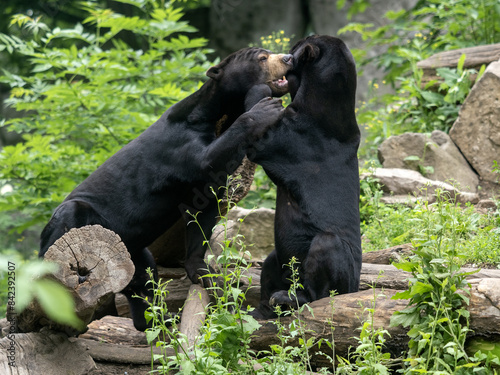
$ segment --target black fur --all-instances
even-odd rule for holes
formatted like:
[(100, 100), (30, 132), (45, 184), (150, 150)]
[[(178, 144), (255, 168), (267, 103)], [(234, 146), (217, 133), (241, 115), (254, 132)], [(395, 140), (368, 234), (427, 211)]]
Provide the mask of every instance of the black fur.
[(299, 261), (300, 282), (305, 288), (298, 291), (299, 305), (328, 296), (330, 290), (336, 290), (340, 294), (358, 291), (361, 263), (361, 252), (359, 206), (359, 176), (357, 154), (360, 138), (360, 133), (355, 117), (356, 69), (351, 53), (341, 40), (330, 36), (312, 36), (298, 42), (291, 50), (294, 60), (294, 68), (287, 75), (292, 101), (285, 111), (285, 115), (280, 124), (267, 133), (248, 154), (250, 159), (262, 165), (268, 175), (277, 186), (275, 230), (275, 249), (264, 262), (261, 278), (261, 303), (253, 315), (260, 318), (270, 318), (275, 316), (272, 305), (285, 305), (296, 307), (296, 303), (288, 297), (291, 275), (287, 266), (292, 256)]
[[(252, 142), (260, 138), (267, 129), (278, 122), (284, 113), (279, 99), (265, 98), (244, 114), (245, 95), (255, 84), (262, 84), (269, 80), (267, 65), (261, 56), (270, 52), (259, 48), (247, 48), (234, 53), (206, 72), (210, 78), (198, 91), (173, 106), (142, 134), (119, 151), (104, 163), (72, 192), (56, 210), (41, 235), (40, 256), (44, 256), (49, 247), (69, 229), (97, 223), (119, 235), (130, 253), (136, 269), (133, 279), (124, 292), (129, 301), (135, 327), (141, 330), (147, 329), (144, 313), (147, 306), (141, 299), (131, 298), (135, 294), (152, 297), (151, 291), (145, 287), (147, 268), (156, 269), (155, 263), (147, 247), (183, 215), (187, 224), (193, 219), (186, 213), (186, 209), (193, 214), (199, 213), (197, 218), (204, 233), (194, 224), (187, 225), (185, 265), (188, 276), (194, 283), (199, 282), (199, 277), (208, 273), (204, 258), (206, 247), (203, 243), (205, 236), (209, 238), (218, 214), (217, 201), (211, 190), (225, 185), (227, 175), (233, 173), (241, 162)], [(216, 122), (226, 115), (225, 132), (216, 138)], [(283, 57), (283, 65), (291, 65), (290, 54)], [(268, 95), (273, 91), (267, 85)]]

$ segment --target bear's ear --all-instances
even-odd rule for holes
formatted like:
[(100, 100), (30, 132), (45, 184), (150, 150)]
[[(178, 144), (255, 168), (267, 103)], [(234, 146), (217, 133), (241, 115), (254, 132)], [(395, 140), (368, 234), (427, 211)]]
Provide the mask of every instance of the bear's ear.
[(217, 65), (208, 69), (206, 73), (207, 76), (215, 80), (220, 80), (221, 76), (222, 78), (223, 70)]
[(302, 58), (306, 61), (311, 61), (315, 59), (319, 56), (320, 52), (320, 49), (316, 45), (308, 44), (304, 47), (303, 53), (301, 57)]

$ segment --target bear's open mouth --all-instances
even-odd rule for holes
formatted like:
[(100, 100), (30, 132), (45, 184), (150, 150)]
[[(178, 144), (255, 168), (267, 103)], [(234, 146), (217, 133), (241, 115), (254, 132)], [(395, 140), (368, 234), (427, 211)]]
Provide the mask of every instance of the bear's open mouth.
[(283, 77), (275, 80), (271, 81), (272, 88), (276, 90), (280, 93), (288, 91), (288, 81), (284, 75)]

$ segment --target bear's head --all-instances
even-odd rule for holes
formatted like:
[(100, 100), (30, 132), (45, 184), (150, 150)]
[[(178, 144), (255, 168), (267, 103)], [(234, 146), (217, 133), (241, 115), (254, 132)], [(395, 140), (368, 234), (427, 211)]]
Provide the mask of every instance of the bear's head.
[(289, 51), (293, 55), (294, 67), (287, 75), (292, 102), (289, 111), (299, 111), (312, 120), (317, 128), (322, 128), (325, 136), (334, 137), (339, 140), (344, 141), (352, 139), (359, 139), (359, 130), (355, 115), (355, 98), (357, 78), (355, 63), (351, 53), (343, 41), (337, 38), (325, 35), (307, 37), (299, 42)]
[[(337, 99), (350, 102), (354, 107), (357, 77), (355, 63), (351, 53), (343, 41), (337, 38), (325, 35), (315, 35), (303, 39), (295, 44), (289, 52), (293, 55), (294, 67), (286, 76), (289, 82), (289, 88), (292, 100), (299, 90), (303, 91), (307, 91), (307, 95), (314, 93), (314, 95), (331, 98), (333, 95)], [(307, 87), (300, 87), (305, 83)]]
[(244, 96), (253, 86), (261, 84), (266, 84), (270, 87), (273, 96), (282, 96), (288, 92), (288, 83), (285, 77), (286, 73), (293, 67), (292, 55), (288, 54), (276, 54), (261, 48), (252, 47), (242, 49), (228, 56), (217, 65), (210, 68), (207, 72), (207, 76), (214, 80), (218, 83), (219, 88), (223, 89), (226, 93), (238, 97)]

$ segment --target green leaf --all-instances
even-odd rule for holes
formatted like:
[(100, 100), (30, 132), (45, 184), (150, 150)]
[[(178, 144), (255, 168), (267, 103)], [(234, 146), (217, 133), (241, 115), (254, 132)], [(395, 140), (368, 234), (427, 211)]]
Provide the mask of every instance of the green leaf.
[(390, 321), (390, 327), (394, 327), (399, 326), (408, 327), (413, 325), (418, 322), (419, 317), (419, 313), (406, 314), (398, 312), (396, 312), (391, 316)]
[(415, 262), (405, 262), (401, 263), (395, 263), (393, 264), (397, 269), (409, 272), (412, 272), (415, 268), (417, 265), (417, 263)]
[(464, 64), (466, 58), (466, 54), (464, 52), (459, 59), (457, 63), (457, 70), (462, 73)]
[(399, 292), (395, 293), (393, 297), (391, 297), (391, 299), (398, 300), (406, 299), (410, 299), (412, 295), (412, 293), (408, 290), (407, 290), (403, 292)]
[(40, 279), (35, 281), (33, 285), (34, 295), (42, 308), (52, 320), (61, 324), (68, 325), (75, 328), (82, 328), (84, 325), (82, 321), (77, 317), (74, 311), (75, 305), (71, 296), (67, 289), (57, 282), (49, 279)]

